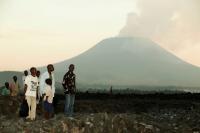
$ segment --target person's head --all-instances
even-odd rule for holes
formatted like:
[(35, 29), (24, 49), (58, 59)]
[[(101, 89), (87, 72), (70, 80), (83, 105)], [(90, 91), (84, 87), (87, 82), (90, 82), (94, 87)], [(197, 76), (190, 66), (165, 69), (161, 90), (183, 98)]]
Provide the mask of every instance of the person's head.
[(26, 76), (28, 76), (28, 71), (26, 69), (24, 72), (25, 77)]
[(69, 71), (73, 72), (75, 68), (74, 64), (70, 64), (69, 67)]
[(9, 83), (7, 82), (5, 82), (5, 87), (8, 88), (9, 88)]
[(36, 75), (39, 79), (40, 76), (40, 72), (41, 71), (37, 70)]
[(31, 75), (35, 77), (36, 75), (37, 70), (36, 69), (35, 67), (31, 67), (30, 69)]
[(17, 82), (17, 76), (13, 76), (14, 83), (15, 82)]
[(50, 63), (47, 67), (48, 72), (51, 73), (54, 71), (54, 66), (51, 64)]
[(45, 80), (46, 84), (51, 86), (52, 84), (52, 80), (49, 78)]

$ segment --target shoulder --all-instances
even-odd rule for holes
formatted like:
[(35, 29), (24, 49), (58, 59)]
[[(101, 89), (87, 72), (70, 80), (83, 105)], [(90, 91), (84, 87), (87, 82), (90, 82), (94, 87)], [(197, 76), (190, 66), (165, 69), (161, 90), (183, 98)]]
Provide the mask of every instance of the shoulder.
[(29, 75), (24, 78), (26, 79), (24, 80), (29, 79), (33, 76)]
[(48, 74), (47, 70), (46, 72), (45, 72), (41, 74), (41, 78), (46, 77)]
[(67, 72), (66, 74), (65, 72), (64, 78), (68, 76), (69, 74), (69, 72)]

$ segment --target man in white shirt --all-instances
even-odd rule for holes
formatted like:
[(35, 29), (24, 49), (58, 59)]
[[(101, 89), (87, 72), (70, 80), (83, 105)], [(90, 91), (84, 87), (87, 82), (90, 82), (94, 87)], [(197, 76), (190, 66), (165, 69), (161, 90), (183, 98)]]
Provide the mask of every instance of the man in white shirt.
[(29, 111), (27, 119), (35, 120), (36, 114), (36, 103), (38, 88), (38, 79), (36, 75), (36, 69), (37, 68), (33, 67), (30, 69), (31, 75), (27, 76), (25, 80), (25, 87), (24, 85), (25, 92), (25, 96), (29, 107)]
[(40, 78), (40, 95), (43, 96), (44, 96), (45, 92), (45, 89), (47, 85), (45, 82), (47, 78), (48, 80), (50, 78), (52, 81), (52, 86), (53, 98), (55, 94), (55, 83), (54, 72), (53, 74), (54, 70), (54, 66), (51, 64), (50, 63), (47, 67), (47, 71), (42, 74)]

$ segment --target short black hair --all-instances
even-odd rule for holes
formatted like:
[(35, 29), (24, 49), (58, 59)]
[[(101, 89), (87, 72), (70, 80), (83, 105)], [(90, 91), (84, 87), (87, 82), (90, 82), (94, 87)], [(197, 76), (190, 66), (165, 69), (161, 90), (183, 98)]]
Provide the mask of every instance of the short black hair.
[(8, 88), (9, 87), (9, 83), (7, 82), (5, 82), (5, 87)]
[(70, 64), (69, 67), (70, 68), (76, 66), (74, 64)]
[(35, 67), (31, 67), (30, 70), (30, 72), (34, 70), (34, 69), (37, 70)]
[(25, 69), (24, 74), (28, 74), (28, 71), (26, 70)]
[(47, 67), (47, 69), (54, 66), (52, 65), (54, 64), (48, 64)]
[(17, 80), (17, 76), (13, 76), (13, 79), (16, 80)]
[(46, 84), (48, 85), (52, 85), (52, 80), (49, 78), (45, 80)]
[(40, 71), (38, 69), (36, 73), (38, 74), (39, 73), (40, 75)]

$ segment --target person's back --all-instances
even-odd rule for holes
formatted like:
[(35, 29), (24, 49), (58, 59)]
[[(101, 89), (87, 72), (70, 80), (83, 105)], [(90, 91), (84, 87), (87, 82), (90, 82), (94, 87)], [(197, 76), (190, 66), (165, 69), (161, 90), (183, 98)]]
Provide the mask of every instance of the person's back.
[(20, 88), (19, 84), (17, 80), (17, 78), (15, 75), (13, 78), (13, 81), (10, 86), (11, 92), (11, 96), (17, 96), (19, 94)]
[(10, 95), (9, 84), (7, 81), (5, 84), (5, 86), (2, 90), (2, 91), (1, 95), (4, 96), (9, 96)]

